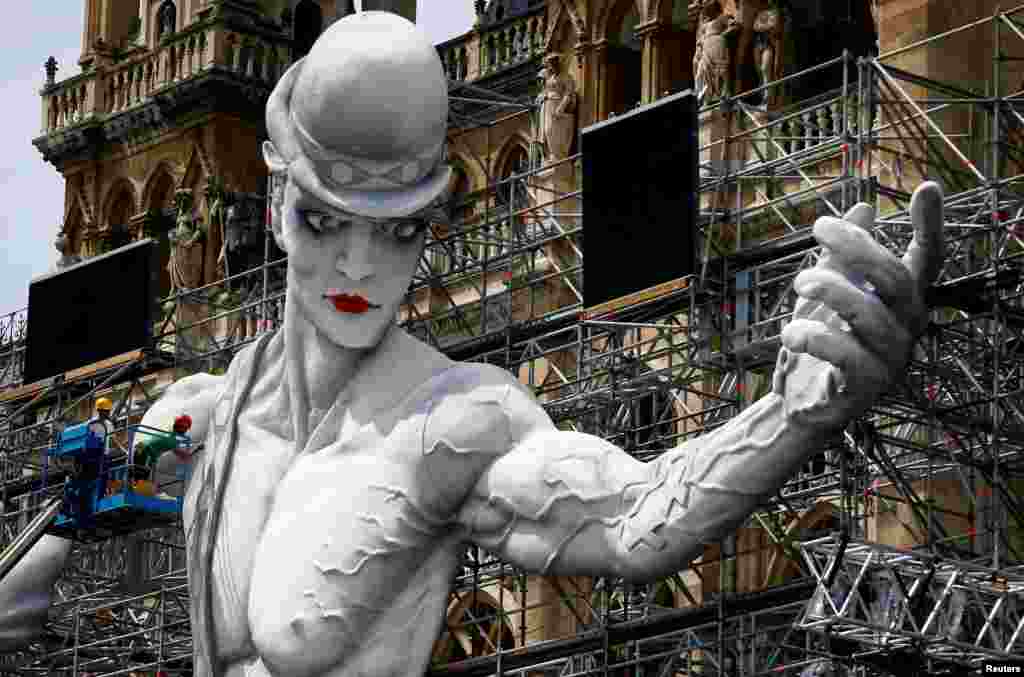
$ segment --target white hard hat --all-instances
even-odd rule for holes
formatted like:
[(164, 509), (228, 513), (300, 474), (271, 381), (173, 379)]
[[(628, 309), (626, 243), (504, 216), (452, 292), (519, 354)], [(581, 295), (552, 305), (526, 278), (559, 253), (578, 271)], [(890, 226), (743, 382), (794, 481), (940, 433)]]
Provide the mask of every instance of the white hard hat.
[(422, 30), (402, 17), (388, 12), (363, 12), (347, 16), (330, 26), (318, 39), (309, 53), (287, 71), (275, 88), (267, 105), (267, 126), (272, 143), (289, 165), (289, 172), (298, 185), (337, 209), (365, 216), (382, 218), (407, 216), (431, 205), (445, 194), (452, 169), (443, 163), (448, 106), (447, 81), (438, 53)]

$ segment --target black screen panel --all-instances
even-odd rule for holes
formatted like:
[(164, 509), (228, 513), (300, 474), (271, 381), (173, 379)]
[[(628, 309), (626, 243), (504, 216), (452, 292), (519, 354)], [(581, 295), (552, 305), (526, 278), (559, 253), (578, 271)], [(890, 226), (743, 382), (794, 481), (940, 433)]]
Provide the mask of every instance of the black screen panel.
[(24, 383), (30, 383), (147, 346), (150, 340), (152, 311), (155, 304), (155, 267), (157, 261), (154, 242), (147, 239), (33, 281), (30, 286), (24, 376)]
[(589, 127), (581, 131), (583, 175), (584, 253), (584, 305), (590, 308), (693, 273), (696, 263), (697, 125), (695, 96), (687, 91), (663, 99), (625, 115)]

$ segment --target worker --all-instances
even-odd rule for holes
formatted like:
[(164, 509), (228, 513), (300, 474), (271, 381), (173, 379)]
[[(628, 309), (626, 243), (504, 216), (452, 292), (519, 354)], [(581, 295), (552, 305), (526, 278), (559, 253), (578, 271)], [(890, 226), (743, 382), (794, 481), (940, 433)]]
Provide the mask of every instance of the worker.
[(101, 467), (104, 453), (110, 451), (113, 428), (111, 417), (113, 406), (111, 400), (104, 397), (97, 400), (95, 406), (96, 415), (88, 421), (89, 431), (103, 440), (101, 448), (97, 451), (88, 445), (75, 458), (75, 466), (70, 491), (79, 529), (88, 529), (95, 500), (99, 497)]
[(192, 425), (191, 417), (186, 414), (181, 414), (174, 419), (172, 431), (168, 433), (150, 433), (147, 438), (136, 444), (131, 472), (131, 478), (135, 481), (136, 490), (142, 493), (152, 494), (154, 489), (150, 481), (152, 470), (160, 456), (167, 451), (171, 451), (182, 461), (189, 461), (191, 441), (188, 435)]
[(89, 422), (89, 430), (102, 438), (104, 442), (104, 450), (109, 454), (112, 447), (112, 435), (114, 426), (111, 418), (113, 405), (110, 399), (105, 397), (97, 399), (95, 407), (97, 413)]

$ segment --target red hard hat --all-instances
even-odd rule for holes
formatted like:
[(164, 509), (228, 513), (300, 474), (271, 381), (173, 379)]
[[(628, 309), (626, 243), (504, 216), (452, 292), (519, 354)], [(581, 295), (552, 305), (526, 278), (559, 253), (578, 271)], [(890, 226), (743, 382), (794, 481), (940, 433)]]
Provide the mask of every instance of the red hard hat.
[(186, 414), (182, 414), (175, 419), (174, 424), (175, 427), (181, 426), (187, 429), (191, 428), (192, 420), (190, 416)]

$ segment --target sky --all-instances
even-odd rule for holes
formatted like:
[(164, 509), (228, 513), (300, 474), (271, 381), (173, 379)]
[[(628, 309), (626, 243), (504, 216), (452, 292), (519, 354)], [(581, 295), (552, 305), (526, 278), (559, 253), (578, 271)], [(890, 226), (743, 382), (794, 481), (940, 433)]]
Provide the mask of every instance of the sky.
[[(58, 171), (44, 160), (30, 141), (39, 136), (42, 121), (39, 91), (45, 82), (44, 62), (52, 54), (58, 61), (57, 81), (80, 73), (76, 62), (80, 54), (84, 0), (35, 0), (28, 2), (11, 3), (4, 22), (0, 22), (0, 39), (4, 47), (0, 65), (0, 101), (4, 102), (3, 122), (0, 127), (0, 218), (0, 316), (25, 308), (28, 302), (28, 286), (32, 278), (50, 271), (59, 256), (52, 244), (63, 214), (64, 182)], [(474, 19), (473, 0), (418, 0), (417, 17), (419, 23), (435, 44), (464, 33), (471, 28)]]

